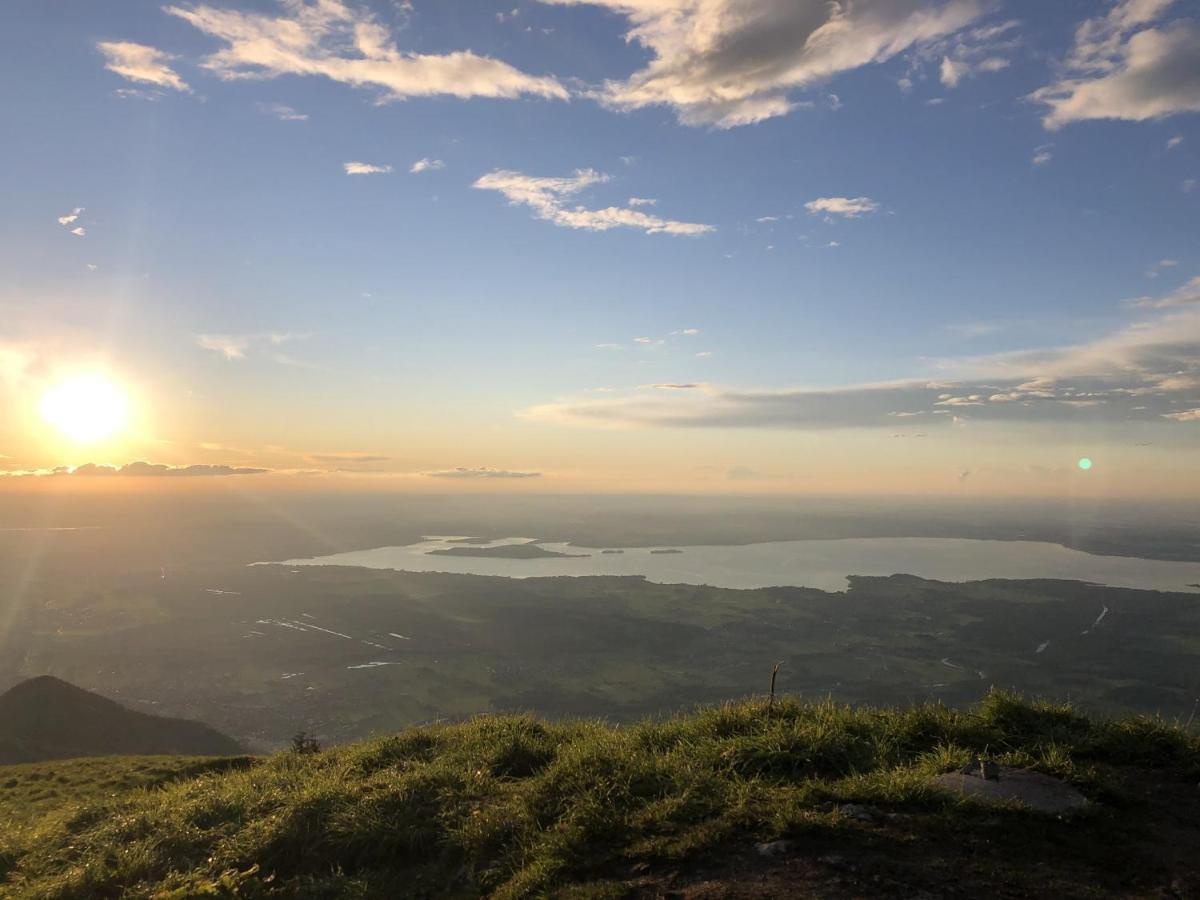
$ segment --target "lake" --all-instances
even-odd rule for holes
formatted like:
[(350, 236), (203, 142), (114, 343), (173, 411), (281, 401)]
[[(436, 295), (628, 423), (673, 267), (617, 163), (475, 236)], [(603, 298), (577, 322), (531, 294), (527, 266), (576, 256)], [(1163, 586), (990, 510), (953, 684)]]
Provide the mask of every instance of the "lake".
[(908, 574), (935, 580), (958, 582), (994, 578), (1017, 579), (1047, 578), (1075, 580), (1121, 587), (1200, 593), (1200, 563), (1093, 555), (1051, 543), (938, 538), (882, 538), (784, 541), (741, 545), (622, 548), (618, 553), (560, 543), (539, 542), (545, 551), (586, 556), (525, 559), (431, 555), (431, 551), (461, 547), (484, 548), (531, 542), (526, 537), (465, 544), (458, 536), (430, 536), (418, 543), (282, 561), (290, 566), (327, 565), (524, 578), (556, 576), (640, 576), (657, 583), (705, 584), (725, 588), (756, 588), (776, 586), (800, 586), (832, 591), (846, 590), (848, 575)]

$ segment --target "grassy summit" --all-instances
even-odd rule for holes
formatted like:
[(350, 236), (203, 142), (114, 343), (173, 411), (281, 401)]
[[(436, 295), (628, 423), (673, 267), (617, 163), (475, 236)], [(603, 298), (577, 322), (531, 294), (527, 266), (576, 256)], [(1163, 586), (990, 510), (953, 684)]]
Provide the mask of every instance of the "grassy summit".
[[(1200, 741), (1178, 727), (1150, 719), (1091, 721), (1066, 707), (1032, 703), (995, 691), (971, 712), (930, 705), (903, 709), (854, 708), (825, 703), (747, 701), (620, 729), (589, 721), (552, 725), (519, 715), (424, 727), (323, 752), (225, 760), (89, 760), (0, 768), (0, 895), (20, 897), (191, 896), (524, 896), (615, 897), (842, 896), (964, 893), (975, 896), (1196, 895), (1198, 880)], [(932, 789), (931, 776), (965, 765), (972, 751), (1063, 778), (1095, 803), (1065, 820), (1015, 807), (985, 807)], [(790, 842), (777, 856), (762, 856), (754, 845), (782, 838)], [(47, 786), (65, 780), (72, 788), (47, 799)]]

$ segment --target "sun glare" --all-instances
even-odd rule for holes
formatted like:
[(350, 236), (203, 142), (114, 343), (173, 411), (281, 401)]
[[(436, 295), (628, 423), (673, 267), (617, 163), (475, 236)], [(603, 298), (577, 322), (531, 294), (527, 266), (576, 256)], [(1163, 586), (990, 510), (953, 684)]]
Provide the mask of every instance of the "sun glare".
[(102, 441), (115, 435), (125, 427), (128, 417), (128, 398), (120, 387), (103, 375), (86, 374), (73, 377), (45, 390), (40, 407), (42, 418), (75, 443), (92, 443)]

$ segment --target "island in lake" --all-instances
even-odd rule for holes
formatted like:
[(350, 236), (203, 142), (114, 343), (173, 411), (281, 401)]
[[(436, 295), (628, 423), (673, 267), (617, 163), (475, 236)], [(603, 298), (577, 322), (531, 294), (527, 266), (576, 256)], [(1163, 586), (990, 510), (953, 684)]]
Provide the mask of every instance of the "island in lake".
[(650, 554), (680, 554), (684, 552), (679, 549), (654, 549), (650, 550)]
[(430, 550), (427, 555), (467, 557), (484, 557), (514, 559), (577, 558), (586, 557), (591, 554), (573, 554), (548, 550), (534, 543), (510, 544), (489, 547), (477, 546), (458, 546), (451, 548)]

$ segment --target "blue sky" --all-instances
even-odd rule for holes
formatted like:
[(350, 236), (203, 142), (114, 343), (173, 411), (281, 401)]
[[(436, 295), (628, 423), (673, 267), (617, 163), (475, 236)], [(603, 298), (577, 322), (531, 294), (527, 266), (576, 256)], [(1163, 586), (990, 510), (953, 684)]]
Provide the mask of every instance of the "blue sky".
[[(1028, 472), (1069, 467), (1081, 431), (1121, 458), (1130, 490), (1162, 489), (1162, 466), (1196, 444), (1200, 403), (1200, 258), (1200, 26), (1194, 4), (1161, 0), (1045, 3), (907, 0), (834, 4), (761, 0), (619, 0), (531, 2), (58, 2), (7, 3), (0, 40), (5, 128), (0, 207), (0, 348), (8, 357), (0, 449), (14, 470), (149, 457), (173, 464), (249, 462), (283, 470), (312, 468), (314, 455), (387, 457), (368, 467), (409, 475), (446, 470), (540, 471), (566, 485), (643, 485), (681, 472), (762, 471), (764, 489), (804, 489), (822, 471), (834, 486), (853, 479), (838, 460), (868, 458), (911, 417), (960, 425), (903, 453), (882, 480), (949, 486), (987, 470), (1000, 491), (1051, 489)], [(30, 404), (47, 382), (78, 365), (100, 366), (129, 387), (144, 415), (114, 447), (63, 446), (40, 434)], [(934, 382), (949, 386), (893, 396), (871, 386)], [(826, 412), (829, 388), (844, 411)]]

